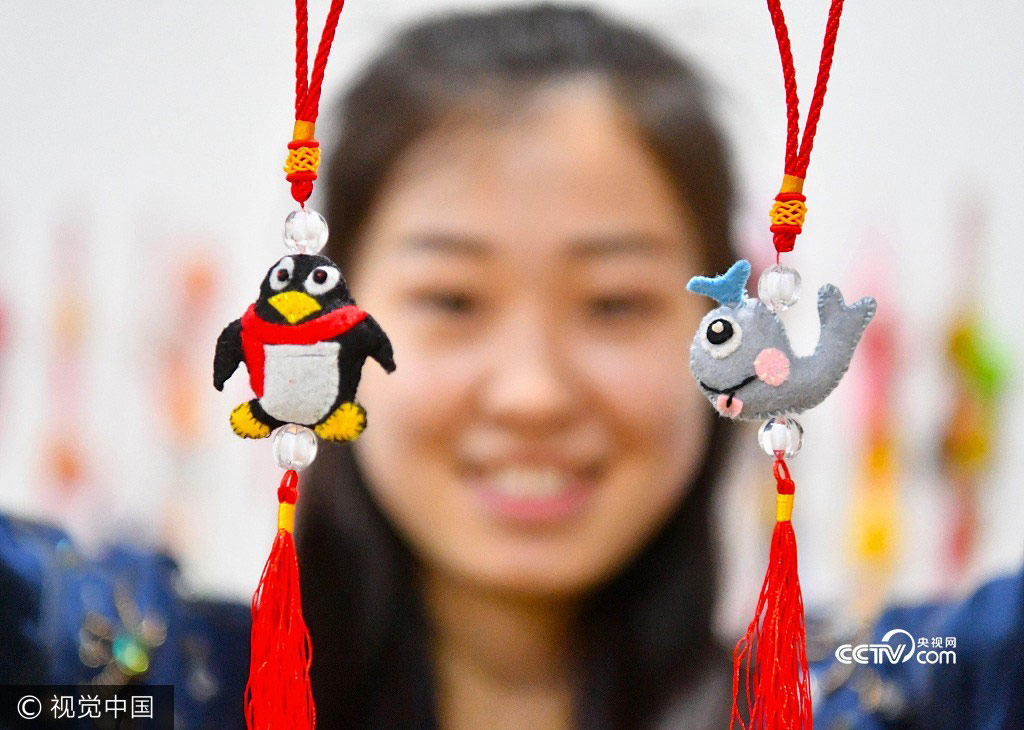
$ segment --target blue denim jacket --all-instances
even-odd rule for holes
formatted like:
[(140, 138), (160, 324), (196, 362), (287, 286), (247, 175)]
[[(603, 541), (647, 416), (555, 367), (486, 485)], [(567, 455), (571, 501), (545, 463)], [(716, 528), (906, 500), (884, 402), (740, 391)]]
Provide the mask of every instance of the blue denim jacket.
[[(98, 559), (87, 559), (77, 552), (64, 532), (50, 526), (0, 515), (0, 624), (8, 629), (0, 655), (0, 683), (75, 684), (101, 678), (107, 682), (137, 682), (174, 685), (177, 730), (243, 728), (242, 699), (248, 669), (249, 605), (199, 600), (183, 592), (175, 563), (167, 556), (127, 546), (113, 547)], [(916, 638), (956, 637), (956, 664), (927, 664), (913, 659), (894, 663), (845, 664), (831, 657), (814, 667), (815, 725), (820, 730), (892, 730), (907, 728), (974, 730), (1024, 730), (1024, 573), (991, 581), (962, 603), (892, 608), (881, 617), (867, 643), (878, 643), (890, 629), (901, 629)]]
[(0, 684), (76, 684), (101, 678), (104, 683), (138, 682), (175, 685), (175, 729), (180, 730), (213, 729), (232, 730), (245, 728), (241, 702), (248, 670), (250, 613), (247, 605), (196, 600), (183, 592), (175, 563), (167, 556), (126, 546), (113, 547), (98, 559), (84, 559), (61, 529), (0, 515), (0, 624), (7, 630), (0, 656)]
[[(816, 697), (815, 727), (819, 730), (893, 730), (906, 728), (936, 730), (1024, 730), (1024, 572), (989, 581), (964, 601), (889, 608), (884, 612), (868, 636), (856, 641), (860, 644), (883, 644), (898, 649), (913, 637), (915, 647), (892, 662), (892, 655), (875, 657), (863, 650), (860, 656), (865, 663), (839, 661), (833, 656), (816, 668), (815, 677), (819, 691)], [(930, 643), (938, 639), (942, 644), (942, 653)], [(889, 641), (882, 640), (892, 630)]]

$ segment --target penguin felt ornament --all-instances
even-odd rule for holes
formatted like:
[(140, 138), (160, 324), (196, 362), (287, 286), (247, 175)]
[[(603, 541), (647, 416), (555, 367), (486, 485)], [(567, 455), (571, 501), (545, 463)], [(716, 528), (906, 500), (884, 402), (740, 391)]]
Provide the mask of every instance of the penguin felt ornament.
[(218, 391), (244, 362), (254, 397), (233, 408), (229, 419), (235, 434), (250, 439), (272, 438), (274, 458), (284, 471), (278, 490), (278, 529), (252, 601), (250, 671), (244, 697), (244, 713), (248, 730), (314, 730), (317, 719), (310, 679), (313, 646), (303, 617), (296, 550), (293, 536), (299, 481), (297, 472), (313, 463), (320, 441), (350, 441), (357, 438), (366, 426), (366, 412), (354, 400), (365, 360), (372, 357), (389, 373), (396, 369), (389, 337), (370, 315), (357, 306), (337, 265), (319, 253), (329, 237), (325, 218), (305, 206), (316, 179), (321, 152), (315, 135), (322, 81), (344, 0), (332, 0), (311, 72), (308, 66), (308, 14), (305, 0), (296, 0), (296, 70), (295, 123), (284, 169), (293, 199), (300, 205), (285, 218), (284, 242), (289, 252), (269, 269), (261, 284), (258, 299), (222, 331), (215, 346), (213, 382)]
[(266, 438), (274, 429), (289, 423), (311, 427), (321, 439), (339, 441), (356, 439), (366, 425), (365, 410), (354, 401), (364, 361), (371, 356), (389, 373), (395, 369), (391, 343), (377, 322), (353, 302), (343, 275), (331, 260), (319, 255), (299, 254), (283, 257), (269, 271), (261, 284), (259, 298), (241, 318), (229, 324), (218, 338), (214, 364), (214, 385), (219, 391), (241, 362), (245, 363), (255, 398), (234, 408), (230, 420), (233, 431), (242, 438)]

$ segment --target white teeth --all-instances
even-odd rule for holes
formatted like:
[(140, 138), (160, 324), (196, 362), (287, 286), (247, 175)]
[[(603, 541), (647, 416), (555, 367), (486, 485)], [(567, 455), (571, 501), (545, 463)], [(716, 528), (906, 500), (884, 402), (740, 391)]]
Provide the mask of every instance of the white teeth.
[(571, 475), (562, 470), (554, 468), (506, 468), (493, 473), (491, 481), (497, 491), (508, 496), (537, 498), (544, 497), (553, 497), (568, 489), (572, 481)]

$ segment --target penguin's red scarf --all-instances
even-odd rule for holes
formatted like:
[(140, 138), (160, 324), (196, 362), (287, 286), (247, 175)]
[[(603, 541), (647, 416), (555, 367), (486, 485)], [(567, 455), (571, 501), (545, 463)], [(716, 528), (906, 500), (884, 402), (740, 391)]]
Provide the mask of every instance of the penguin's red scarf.
[(244, 357), (249, 371), (251, 388), (258, 399), (262, 397), (264, 384), (264, 345), (275, 345), (284, 344), (305, 345), (331, 339), (347, 331), (367, 317), (366, 312), (354, 305), (343, 306), (319, 317), (297, 325), (274, 324), (266, 321), (257, 316), (254, 303), (247, 310), (241, 319), (242, 330), (241, 335)]

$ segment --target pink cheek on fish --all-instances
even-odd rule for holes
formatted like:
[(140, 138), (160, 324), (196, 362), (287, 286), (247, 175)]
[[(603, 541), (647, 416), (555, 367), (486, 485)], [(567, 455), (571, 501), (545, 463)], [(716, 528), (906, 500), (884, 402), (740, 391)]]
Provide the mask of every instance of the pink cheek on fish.
[(784, 353), (775, 348), (766, 348), (758, 353), (754, 361), (755, 373), (760, 380), (770, 386), (776, 387), (781, 385), (788, 379), (790, 372), (790, 361)]

